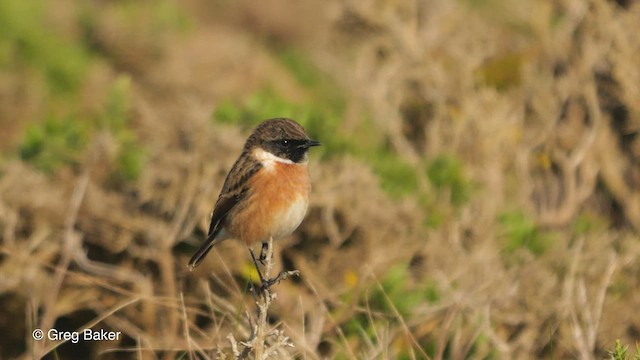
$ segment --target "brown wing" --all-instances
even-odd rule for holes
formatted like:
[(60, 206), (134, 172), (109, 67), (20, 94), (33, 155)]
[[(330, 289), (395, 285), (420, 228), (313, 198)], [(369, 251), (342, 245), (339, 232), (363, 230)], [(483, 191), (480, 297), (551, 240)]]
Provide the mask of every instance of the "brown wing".
[(209, 230), (207, 237), (204, 243), (196, 252), (190, 260), (188, 266), (191, 271), (200, 263), (215, 244), (219, 241), (216, 237), (222, 230), (226, 216), (246, 195), (247, 189), (247, 181), (263, 166), (246, 154), (242, 154), (236, 162), (227, 176), (213, 212)]

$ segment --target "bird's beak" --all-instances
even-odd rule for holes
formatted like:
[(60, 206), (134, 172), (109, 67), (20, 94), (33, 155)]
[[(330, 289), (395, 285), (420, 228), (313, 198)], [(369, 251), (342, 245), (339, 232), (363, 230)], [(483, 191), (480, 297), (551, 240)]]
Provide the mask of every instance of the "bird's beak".
[(312, 140), (307, 140), (307, 141), (299, 146), (299, 147), (304, 148), (308, 148), (321, 145), (322, 144), (318, 141)]

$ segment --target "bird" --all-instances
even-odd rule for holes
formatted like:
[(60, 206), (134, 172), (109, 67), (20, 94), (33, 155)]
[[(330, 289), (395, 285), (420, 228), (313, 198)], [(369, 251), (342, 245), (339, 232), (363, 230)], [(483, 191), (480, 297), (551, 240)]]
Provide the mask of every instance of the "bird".
[[(263, 253), (269, 239), (276, 240), (290, 235), (302, 222), (308, 209), (311, 184), (308, 166), (308, 153), (310, 148), (321, 145), (319, 141), (311, 140), (302, 126), (293, 120), (285, 118), (276, 118), (263, 121), (255, 128), (247, 139), (240, 155), (227, 175), (213, 210), (208, 233), (206, 239), (189, 261), (188, 269), (192, 271), (200, 264), (212, 248), (221, 241), (231, 238), (242, 240), (247, 244), (257, 268), (252, 245), (261, 242)], [(261, 253), (260, 260), (264, 259)]]

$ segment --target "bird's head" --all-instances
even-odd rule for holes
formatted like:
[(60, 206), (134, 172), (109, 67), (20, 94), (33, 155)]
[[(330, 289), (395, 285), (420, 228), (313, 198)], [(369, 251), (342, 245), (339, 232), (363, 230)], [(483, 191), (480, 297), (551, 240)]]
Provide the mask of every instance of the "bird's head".
[(280, 159), (294, 163), (303, 163), (307, 161), (307, 154), (310, 147), (321, 145), (318, 141), (311, 140), (302, 126), (292, 120), (284, 118), (277, 118), (265, 121), (256, 127), (248, 139), (244, 149), (247, 151), (261, 150), (274, 156)]

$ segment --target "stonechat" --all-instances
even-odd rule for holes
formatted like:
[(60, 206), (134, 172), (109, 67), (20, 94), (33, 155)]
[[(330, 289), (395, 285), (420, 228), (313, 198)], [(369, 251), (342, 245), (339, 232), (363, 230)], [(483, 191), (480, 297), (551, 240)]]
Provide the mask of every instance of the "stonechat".
[(206, 240), (189, 261), (188, 267), (191, 271), (201, 262), (214, 245), (228, 238), (234, 238), (244, 241), (249, 247), (253, 257), (252, 244), (262, 242), (263, 246), (271, 237), (275, 240), (289, 235), (299, 226), (306, 214), (309, 202), (310, 182), (308, 167), (308, 151), (310, 147), (321, 145), (318, 141), (311, 140), (302, 126), (290, 119), (277, 118), (265, 121), (256, 127), (247, 140), (241, 154), (234, 164), (227, 176), (212, 213), (210, 227)]

